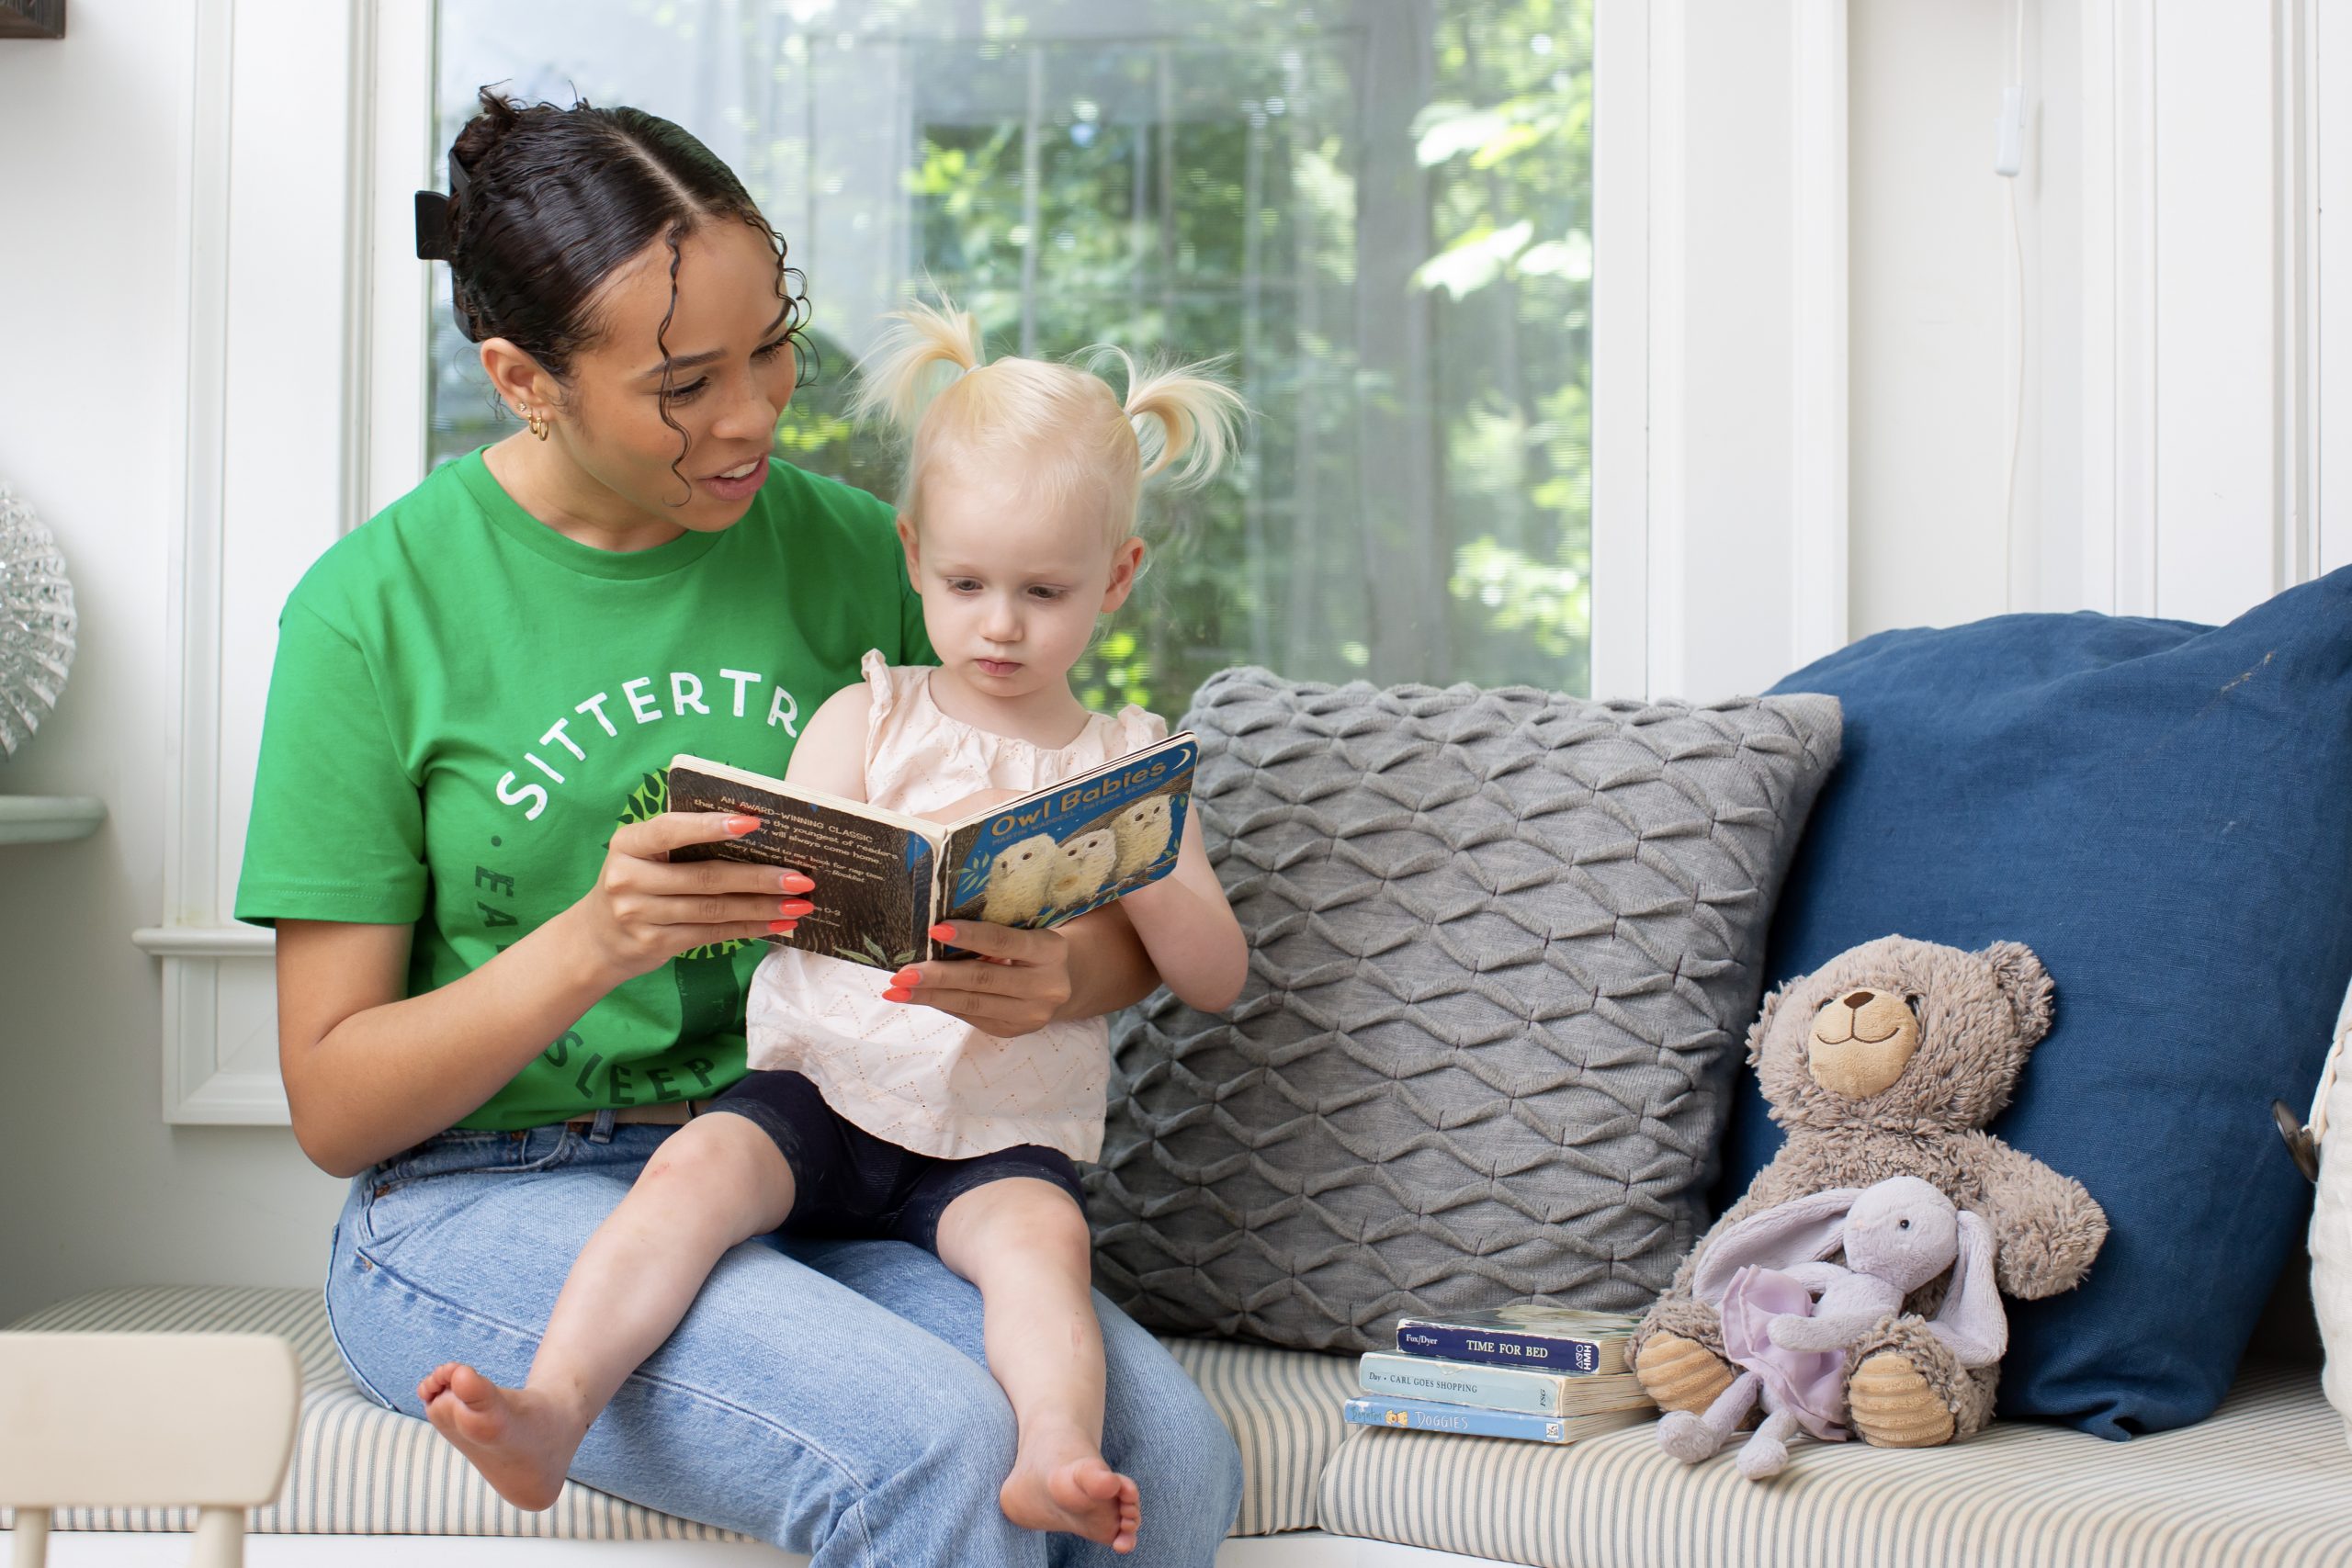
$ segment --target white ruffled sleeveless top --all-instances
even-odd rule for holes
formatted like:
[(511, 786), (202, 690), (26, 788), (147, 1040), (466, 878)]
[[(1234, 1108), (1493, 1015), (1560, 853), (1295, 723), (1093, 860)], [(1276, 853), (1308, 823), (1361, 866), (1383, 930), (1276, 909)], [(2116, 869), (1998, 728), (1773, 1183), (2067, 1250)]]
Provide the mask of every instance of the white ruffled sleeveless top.
[[(888, 973), (823, 955), (778, 947), (758, 965), (748, 999), (749, 1059), (753, 1069), (798, 1071), (811, 1079), (832, 1109), (874, 1136), (935, 1158), (968, 1158), (1018, 1145), (1042, 1145), (1090, 1162), (1101, 1153), (1108, 1064), (1107, 1024), (1102, 1019), (1057, 1023), (1012, 1039), (994, 1037), (930, 1008), (884, 1000)], [(1050, 750), (978, 728), (944, 714), (931, 697), (929, 668), (889, 667), (877, 650), (861, 661), (872, 705), (864, 761), (866, 798), (874, 804), (910, 815), (937, 811), (981, 791), (1047, 787), (1164, 739), (1164, 721), (1131, 705), (1116, 716), (1094, 715), (1070, 745)]]

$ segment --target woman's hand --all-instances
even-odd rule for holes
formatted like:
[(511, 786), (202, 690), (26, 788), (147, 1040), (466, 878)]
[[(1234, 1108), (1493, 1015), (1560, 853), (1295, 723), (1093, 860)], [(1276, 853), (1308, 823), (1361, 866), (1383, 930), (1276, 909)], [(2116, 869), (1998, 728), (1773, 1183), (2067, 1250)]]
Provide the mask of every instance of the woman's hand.
[(669, 853), (686, 845), (724, 841), (757, 830), (759, 818), (718, 813), (670, 812), (616, 829), (594, 886), (564, 916), (612, 986), (649, 972), (680, 953), (707, 944), (788, 933), (813, 907), (804, 896), (814, 890), (813, 880), (795, 869), (717, 859), (671, 863)]
[(933, 961), (899, 969), (885, 995), (890, 1001), (914, 1001), (947, 1013), (990, 1035), (1004, 1039), (1034, 1032), (1062, 1016), (1073, 998), (1069, 941), (1057, 931), (1022, 929), (961, 919), (932, 927), (930, 935), (980, 956), (969, 959)]
[(483, 964), (446, 986), (405, 996), (412, 927), (282, 920), (277, 942), (280, 1064), (295, 1129), (306, 1155), (332, 1174), (349, 1176), (454, 1124), (485, 1101), (616, 986), (699, 945), (786, 931), (808, 908), (809, 877), (771, 866), (718, 860), (672, 864), (667, 855), (687, 844), (721, 841), (756, 829), (758, 819), (715, 813), (673, 813), (618, 829), (593, 890)]

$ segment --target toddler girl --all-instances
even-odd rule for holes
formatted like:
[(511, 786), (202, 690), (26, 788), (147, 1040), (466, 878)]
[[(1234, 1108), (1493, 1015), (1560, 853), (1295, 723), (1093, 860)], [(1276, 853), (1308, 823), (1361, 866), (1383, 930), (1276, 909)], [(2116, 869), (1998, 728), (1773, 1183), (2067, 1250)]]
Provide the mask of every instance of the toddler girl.
[[(669, 1337), (727, 1249), (766, 1233), (898, 1237), (929, 1248), (983, 1294), (986, 1356), (1018, 1419), (1018, 1450), (999, 1500), (1013, 1522), (1133, 1550), (1141, 1517), (1137, 1489), (1101, 1455), (1104, 1361), (1090, 1287), (1090, 1241), (1075, 1164), (1101, 1152), (1108, 1029), (1099, 1018), (1000, 1039), (919, 1004), (920, 970), (892, 974), (783, 947), (759, 966), (748, 1009), (751, 1073), (669, 1139), (579, 1256), (522, 1389), (501, 1389), (462, 1364), (443, 1365), (419, 1385), (429, 1416), (507, 1499), (528, 1508), (550, 1505), (585, 1431), (633, 1370)], [(1098, 374), (1069, 366), (1012, 357), (983, 367), (970, 317), (921, 307), (901, 312), (866, 374), (859, 408), (912, 434), (899, 529), (939, 667), (892, 668), (869, 651), (863, 683), (834, 694), (809, 720), (788, 763), (792, 782), (942, 820), (1086, 772), (1164, 738), (1164, 723), (1133, 705), (1114, 717), (1087, 712), (1067, 680), (1102, 615), (1125, 602), (1146, 550), (1133, 528), (1143, 478), (1197, 483), (1222, 461), (1241, 403), (1227, 387), (1196, 374), (1128, 375), (1125, 406)], [(1214, 1012), (1232, 1003), (1247, 970), (1244, 942), (1188, 813), (1175, 870), (1121, 901), (1165, 985), (1190, 1006)]]

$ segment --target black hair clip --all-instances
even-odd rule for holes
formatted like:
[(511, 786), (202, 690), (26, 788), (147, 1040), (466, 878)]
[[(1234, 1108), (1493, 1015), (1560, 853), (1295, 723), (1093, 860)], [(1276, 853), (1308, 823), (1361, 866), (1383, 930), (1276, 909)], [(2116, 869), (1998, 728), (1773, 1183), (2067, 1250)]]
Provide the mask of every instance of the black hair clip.
[(419, 190), (414, 193), (415, 252), (419, 259), (429, 261), (447, 261), (451, 260), (454, 236), (451, 231), (449, 197), (439, 191)]
[(453, 259), (456, 237), (450, 200), (466, 201), (470, 192), (471, 179), (453, 152), (449, 164), (450, 194), (421, 189), (414, 194), (415, 253), (419, 259), (446, 262)]

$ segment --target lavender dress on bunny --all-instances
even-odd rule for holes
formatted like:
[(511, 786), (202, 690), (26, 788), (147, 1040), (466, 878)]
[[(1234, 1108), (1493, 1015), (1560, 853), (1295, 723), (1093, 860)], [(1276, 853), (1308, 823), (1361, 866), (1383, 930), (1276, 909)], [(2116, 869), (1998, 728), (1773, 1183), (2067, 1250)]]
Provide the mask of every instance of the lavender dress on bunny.
[[(1760, 1400), (1767, 1418), (1738, 1452), (1738, 1468), (1750, 1480), (1775, 1474), (1787, 1463), (1787, 1439), (1800, 1427), (1824, 1438), (1843, 1439), (1845, 1348), (1901, 1306), (1909, 1292), (1951, 1270), (1945, 1303), (1928, 1325), (1965, 1368), (1996, 1362), (2006, 1349), (2006, 1320), (1995, 1283), (1991, 1235), (1984, 1224), (1922, 1179), (1903, 1175), (1860, 1189), (1837, 1189), (1797, 1198), (1750, 1216), (1717, 1236), (1692, 1269), (1691, 1293), (1719, 1309), (1727, 1354), (1742, 1372), (1704, 1414), (1673, 1411), (1659, 1423), (1659, 1442), (1668, 1453), (1691, 1463), (1714, 1456)], [(1826, 1261), (1842, 1251), (1844, 1265)]]
[(1846, 1439), (1843, 1349), (1799, 1350), (1772, 1342), (1769, 1324), (1781, 1316), (1813, 1317), (1815, 1296), (1795, 1275), (1750, 1264), (1738, 1269), (1724, 1292), (1719, 1309), (1727, 1358), (1736, 1365), (1758, 1376), (1761, 1396), (1768, 1408), (1791, 1413), (1800, 1426), (1819, 1439), (1837, 1441)]

